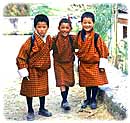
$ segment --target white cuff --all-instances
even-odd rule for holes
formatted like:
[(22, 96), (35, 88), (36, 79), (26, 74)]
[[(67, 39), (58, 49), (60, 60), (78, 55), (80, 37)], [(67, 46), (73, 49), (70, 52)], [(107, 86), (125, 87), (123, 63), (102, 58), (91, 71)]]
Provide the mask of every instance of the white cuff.
[(75, 49), (75, 52), (78, 52), (79, 50), (80, 49)]
[(108, 64), (108, 59), (104, 58), (100, 58), (99, 67), (100, 68), (106, 68)]
[(29, 76), (29, 74), (27, 68), (23, 68), (23, 69), (18, 70), (18, 72), (20, 76), (21, 77), (25, 77)]

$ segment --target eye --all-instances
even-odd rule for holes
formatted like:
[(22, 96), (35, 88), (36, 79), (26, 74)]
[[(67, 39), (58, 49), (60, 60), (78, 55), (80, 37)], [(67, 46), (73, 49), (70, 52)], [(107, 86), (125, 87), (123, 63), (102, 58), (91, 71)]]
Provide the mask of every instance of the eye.
[(46, 26), (43, 26), (43, 28), (46, 28)]
[(36, 26), (39, 28), (41, 28), (41, 26)]
[(65, 27), (61, 26), (61, 29), (65, 29)]
[(88, 24), (91, 24), (91, 22), (88, 22)]
[(70, 29), (70, 27), (66, 27), (66, 29)]
[(87, 22), (84, 22), (84, 24), (87, 24)]

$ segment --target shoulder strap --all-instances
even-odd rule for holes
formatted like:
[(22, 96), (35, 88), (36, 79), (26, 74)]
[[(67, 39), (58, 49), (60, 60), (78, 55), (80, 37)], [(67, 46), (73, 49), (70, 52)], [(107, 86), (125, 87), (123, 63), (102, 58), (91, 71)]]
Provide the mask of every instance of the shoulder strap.
[(56, 42), (58, 38), (58, 34), (52, 44), (52, 48), (54, 52), (57, 52), (58, 48), (57, 50)]
[(30, 43), (30, 48), (27, 60), (27, 64), (29, 62), (30, 54), (32, 50), (33, 45), (34, 47), (34, 43), (35, 37), (33, 33), (31, 36), (31, 43), (30, 41), (31, 45)]
[(80, 35), (81, 31), (79, 31), (78, 33), (78, 37)]
[(33, 33), (31, 36), (31, 42), (30, 51), (31, 53), (32, 48), (34, 45), (35, 35)]
[(75, 50), (73, 44), (73, 40), (70, 34), (69, 37), (69, 41), (71, 45), (72, 49), (72, 52), (76, 51)]
[(96, 33), (94, 35), (94, 45), (96, 49), (100, 56), (99, 48), (98, 50), (97, 43), (99, 35), (100, 34)]

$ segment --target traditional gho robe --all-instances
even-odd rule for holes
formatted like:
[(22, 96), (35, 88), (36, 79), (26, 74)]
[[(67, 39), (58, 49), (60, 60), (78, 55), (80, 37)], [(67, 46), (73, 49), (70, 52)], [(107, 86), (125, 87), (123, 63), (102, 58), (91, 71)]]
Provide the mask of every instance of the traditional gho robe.
[(105, 71), (103, 72), (99, 71), (99, 64), (100, 58), (107, 58), (109, 54), (108, 49), (106, 46), (106, 45), (102, 39), (100, 35), (98, 38), (97, 45), (99, 52), (98, 54), (98, 52), (94, 45), (94, 31), (92, 31), (88, 37), (87, 37), (85, 41), (82, 41), (81, 38), (81, 33), (78, 37), (78, 49), (79, 49), (77, 53), (76, 54), (80, 62), (79, 65), (79, 85), (82, 87), (92, 86), (96, 86), (103, 85), (108, 83), (107, 77)]
[(18, 69), (27, 68), (29, 73), (29, 79), (31, 80), (24, 80), (23, 78), (21, 86), (20, 94), (24, 96), (33, 97), (45, 96), (49, 94), (48, 79), (48, 69), (49, 69), (51, 64), (50, 57), (50, 52), (52, 44), (52, 41), (50, 36), (49, 35), (45, 38), (47, 39), (43, 39), (36, 33), (34, 33), (35, 36), (34, 45), (32, 48), (31, 53), (30, 51), (31, 41), (31, 37), (23, 44), (16, 59), (17, 62), (16, 63), (18, 67)]
[[(74, 86), (75, 82), (74, 75), (74, 52), (72, 51), (72, 47), (70, 42), (69, 40), (69, 36), (68, 36), (64, 38), (59, 32), (58, 34), (54, 39), (53, 37), (53, 42), (55, 42), (56, 48), (53, 49), (54, 65), (54, 69), (56, 81), (56, 85), (57, 87), (64, 86), (70, 86), (70, 87)], [(75, 37), (71, 35), (72, 40), (75, 40)]]

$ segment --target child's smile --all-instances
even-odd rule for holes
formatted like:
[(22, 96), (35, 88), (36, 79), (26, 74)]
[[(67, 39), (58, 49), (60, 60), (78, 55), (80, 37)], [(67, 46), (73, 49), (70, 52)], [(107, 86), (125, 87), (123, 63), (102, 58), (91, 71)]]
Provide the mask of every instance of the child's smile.
[(91, 18), (89, 18), (85, 17), (83, 20), (82, 25), (83, 29), (87, 32), (91, 31), (93, 28), (94, 24)]
[(70, 24), (68, 23), (62, 23), (59, 28), (59, 30), (62, 34), (63, 36), (67, 36), (71, 30)]

